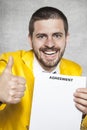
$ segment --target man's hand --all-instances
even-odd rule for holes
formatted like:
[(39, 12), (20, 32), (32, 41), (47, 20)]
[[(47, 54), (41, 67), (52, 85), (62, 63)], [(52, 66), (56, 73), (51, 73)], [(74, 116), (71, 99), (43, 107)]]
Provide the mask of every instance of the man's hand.
[(11, 57), (9, 57), (8, 63), (4, 71), (3, 72), (0, 77), (0, 101), (4, 103), (16, 104), (16, 103), (20, 102), (20, 101), (24, 94), (25, 88), (25, 83), (26, 83), (25, 79), (21, 77), (15, 76), (12, 74), (12, 67), (14, 63), (13, 62), (13, 58)]
[(74, 94), (74, 96), (75, 106), (81, 111), (85, 114), (87, 114), (87, 88), (79, 88), (79, 90), (78, 88)]

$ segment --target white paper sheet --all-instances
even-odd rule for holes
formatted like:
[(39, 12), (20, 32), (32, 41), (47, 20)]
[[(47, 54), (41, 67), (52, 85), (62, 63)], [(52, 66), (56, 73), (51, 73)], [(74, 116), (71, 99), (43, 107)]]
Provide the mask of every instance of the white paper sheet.
[(80, 130), (80, 126), (82, 114), (79, 110), (75, 107), (73, 99), (73, 94), (77, 88), (84, 87), (86, 87), (86, 77), (74, 76), (68, 76), (52, 74), (46, 74), (42, 73), (44, 74), (38, 76), (35, 81), (35, 85), (34, 90), (32, 108), (31, 115), (30, 126), (29, 130)]

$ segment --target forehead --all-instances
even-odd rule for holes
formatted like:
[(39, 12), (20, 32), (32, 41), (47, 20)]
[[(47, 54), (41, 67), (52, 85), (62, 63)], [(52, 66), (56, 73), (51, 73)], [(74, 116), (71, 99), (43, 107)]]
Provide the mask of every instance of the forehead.
[(35, 22), (34, 25), (34, 32), (36, 32), (41, 31), (39, 32), (43, 31), (46, 32), (50, 31), (48, 32), (53, 31), (64, 31), (64, 24), (62, 19), (50, 19), (46, 20), (40, 20)]

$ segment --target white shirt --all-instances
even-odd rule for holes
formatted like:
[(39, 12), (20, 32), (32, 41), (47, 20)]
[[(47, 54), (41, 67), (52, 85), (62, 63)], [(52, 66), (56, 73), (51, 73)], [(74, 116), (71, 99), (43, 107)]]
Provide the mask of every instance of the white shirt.
[(43, 69), (38, 62), (35, 56), (34, 57), (34, 61), (33, 68), (34, 76), (36, 77), (41, 74), (43, 73), (41, 72), (46, 73), (59, 74), (60, 72), (59, 67), (59, 63), (58, 66), (51, 72), (49, 72)]

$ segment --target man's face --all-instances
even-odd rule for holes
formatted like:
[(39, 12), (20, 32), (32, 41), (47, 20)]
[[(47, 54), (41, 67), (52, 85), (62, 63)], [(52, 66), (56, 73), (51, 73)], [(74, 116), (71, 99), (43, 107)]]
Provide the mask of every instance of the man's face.
[(30, 37), (31, 46), (32, 46), (34, 53), (38, 61), (42, 67), (46, 70), (50, 72), (51, 71), (56, 67), (62, 57), (66, 46), (67, 36), (65, 36), (65, 33), (63, 21), (60, 19), (47, 19), (49, 20), (44, 20), (36, 21), (34, 24), (34, 31), (32, 37)]

